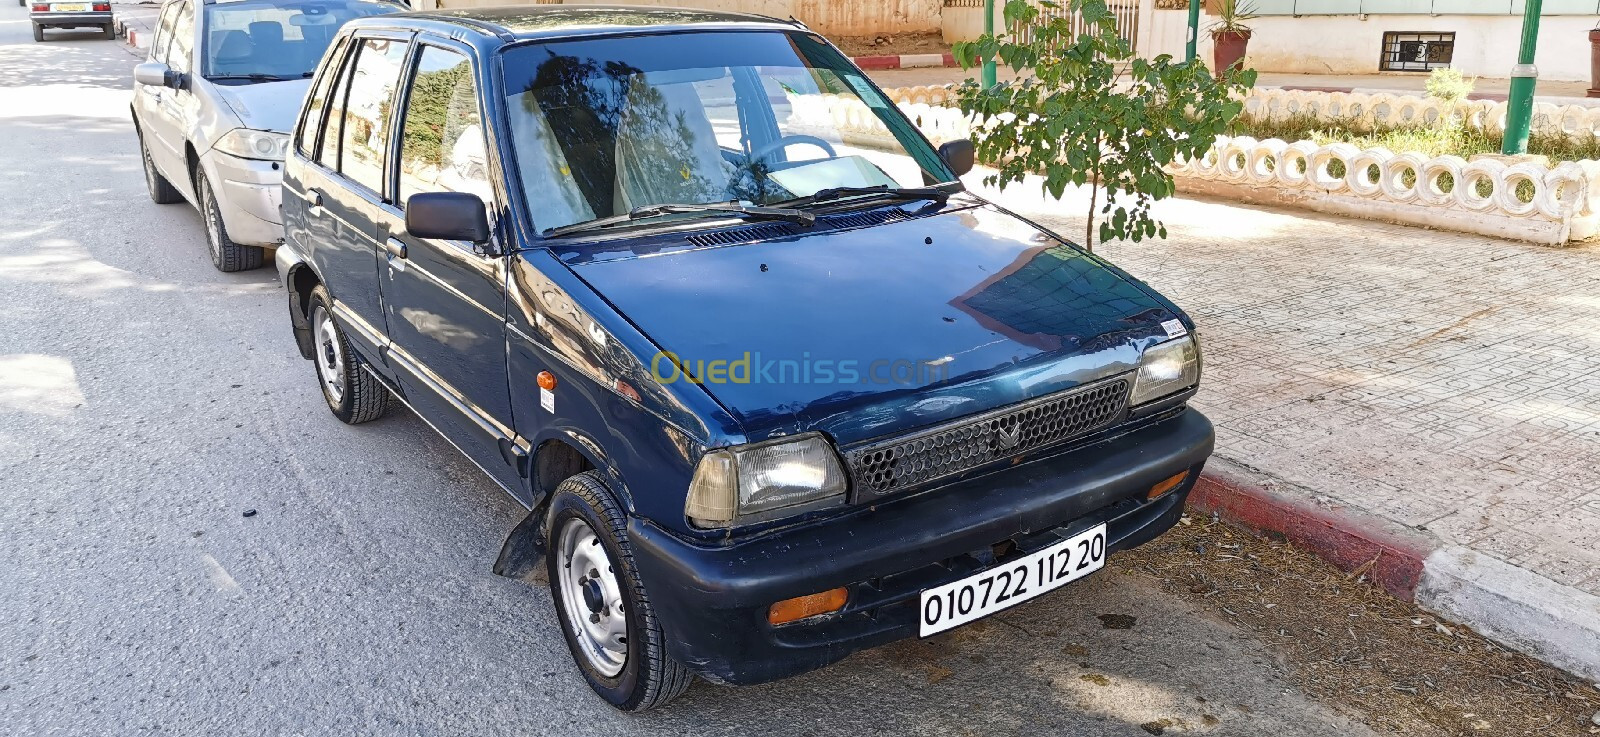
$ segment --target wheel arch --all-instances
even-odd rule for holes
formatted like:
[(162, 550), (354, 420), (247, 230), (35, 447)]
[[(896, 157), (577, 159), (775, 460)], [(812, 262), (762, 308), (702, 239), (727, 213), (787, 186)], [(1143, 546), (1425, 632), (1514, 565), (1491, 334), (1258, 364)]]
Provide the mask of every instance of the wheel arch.
[(563, 481), (579, 474), (598, 469), (604, 486), (622, 508), (626, 508), (613, 480), (613, 476), (585, 443), (575, 441), (573, 436), (560, 432), (541, 439), (533, 454), (530, 478), (534, 502), (527, 515), (508, 535), (494, 566), (494, 573), (505, 577), (537, 580), (546, 572), (541, 563), (548, 547), (547, 514), (555, 491)]
[[(314, 347), (309, 318), (312, 291), (323, 282), (310, 263), (299, 259), (292, 258), (284, 271), (283, 279), (288, 297), (291, 325), (297, 346), (303, 358), (309, 360), (314, 357)], [(285, 261), (283, 247), (280, 247), (280, 261)]]

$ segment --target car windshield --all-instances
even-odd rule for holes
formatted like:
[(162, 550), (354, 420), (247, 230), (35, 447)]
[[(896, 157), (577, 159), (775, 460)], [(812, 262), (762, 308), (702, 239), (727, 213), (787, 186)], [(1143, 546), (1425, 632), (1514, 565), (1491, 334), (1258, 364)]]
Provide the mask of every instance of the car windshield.
[(541, 231), (628, 213), (651, 205), (725, 203), (772, 205), (837, 187), (910, 188), (951, 181), (955, 177), (909, 121), (845, 58), (814, 34), (774, 32), (681, 33), (521, 45), (507, 49), (504, 59), (507, 124), (531, 218)]
[(204, 4), (204, 26), (202, 76), (212, 80), (245, 82), (308, 78), (341, 26), (347, 21), (365, 16), (398, 11), (404, 9), (392, 3), (369, 0), (312, 0), (304, 2), (276, 2), (264, 0)]

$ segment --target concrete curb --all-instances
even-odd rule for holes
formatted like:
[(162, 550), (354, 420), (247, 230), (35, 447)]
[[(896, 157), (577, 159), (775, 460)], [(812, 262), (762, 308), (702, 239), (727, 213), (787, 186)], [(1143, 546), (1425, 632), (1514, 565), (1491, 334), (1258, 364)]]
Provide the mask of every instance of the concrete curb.
[(1433, 536), (1360, 511), (1322, 500), (1313, 492), (1213, 456), (1189, 498), (1189, 507), (1263, 534), (1288, 541), (1349, 572), (1361, 572), (1392, 595), (1471, 628), (1505, 646), (1529, 654), (1588, 679), (1600, 679), (1600, 598), (1476, 551), (1445, 545)]
[(852, 61), (863, 70), (878, 70), (925, 67), (954, 67), (958, 66), (952, 54), (947, 53), (941, 54), (915, 54), (853, 57)]

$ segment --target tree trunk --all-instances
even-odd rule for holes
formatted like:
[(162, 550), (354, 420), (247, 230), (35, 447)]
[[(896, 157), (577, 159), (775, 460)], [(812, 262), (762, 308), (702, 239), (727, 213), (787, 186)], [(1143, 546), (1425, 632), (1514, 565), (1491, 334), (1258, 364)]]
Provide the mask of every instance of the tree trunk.
[(1092, 170), (1091, 186), (1091, 202), (1088, 214), (1084, 246), (1089, 252), (1093, 251), (1096, 217), (1098, 206), (1098, 184), (1100, 176), (1099, 170)]

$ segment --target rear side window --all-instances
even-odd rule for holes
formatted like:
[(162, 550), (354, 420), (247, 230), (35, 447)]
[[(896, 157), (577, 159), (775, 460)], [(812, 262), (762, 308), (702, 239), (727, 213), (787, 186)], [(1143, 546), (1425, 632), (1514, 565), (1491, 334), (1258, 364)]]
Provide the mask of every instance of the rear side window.
[(383, 181), (384, 156), (389, 138), (388, 123), (393, 104), (394, 94), (409, 47), (408, 42), (386, 39), (364, 39), (361, 44), (349, 81), (349, 90), (344, 101), (344, 111), (339, 142), (339, 171), (353, 181), (379, 193), (384, 193)]
[(476, 86), (469, 59), (461, 53), (436, 46), (423, 46), (410, 88), (402, 129), (399, 175), (399, 201), (403, 204), (410, 195), (422, 192), (450, 191), (472, 193), (489, 202), (493, 194), (489, 183), (487, 155)]
[(192, 70), (193, 49), (195, 37), (195, 13), (193, 4), (184, 3), (178, 13), (172, 32), (172, 40), (168, 53), (168, 63), (171, 69), (180, 73), (189, 74)]
[(296, 152), (308, 157), (314, 149), (314, 143), (317, 137), (329, 98), (329, 92), (336, 80), (340, 78), (343, 67), (343, 57), (344, 46), (342, 42), (329, 54), (329, 63), (317, 81), (307, 106), (306, 116), (296, 135)]

